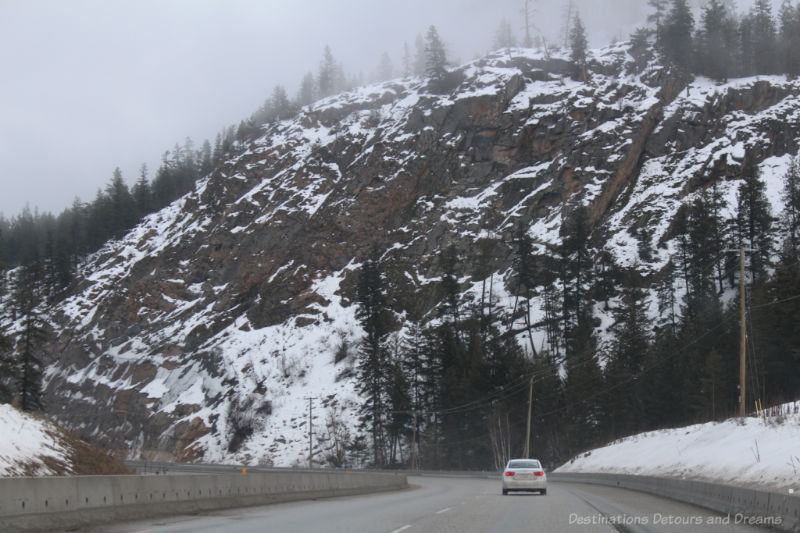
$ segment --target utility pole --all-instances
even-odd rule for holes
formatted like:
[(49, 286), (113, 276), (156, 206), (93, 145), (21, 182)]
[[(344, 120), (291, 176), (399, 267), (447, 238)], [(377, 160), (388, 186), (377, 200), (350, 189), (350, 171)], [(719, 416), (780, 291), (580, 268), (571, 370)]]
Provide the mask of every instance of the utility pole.
[(413, 424), (412, 442), (411, 453), (411, 469), (413, 472), (416, 468), (416, 444), (417, 422), (417, 412), (412, 410)]
[(308, 458), (309, 464), (309, 469), (313, 468), (313, 420), (312, 416), (313, 410), (313, 400), (317, 398), (314, 397), (307, 397), (309, 404), (309, 454)]
[(529, 397), (528, 408), (527, 425), (525, 445), (524, 453), (522, 458), (529, 458), (530, 446), (531, 419), (532, 413), (533, 386), (534, 380), (534, 376), (531, 376), (530, 380), (529, 389)]
[(744, 417), (746, 413), (745, 405), (746, 399), (746, 381), (745, 377), (746, 371), (746, 320), (745, 267), (745, 249), (742, 245), (740, 249), (740, 366), (739, 377), (740, 381), (739, 386), (740, 390), (739, 407), (739, 416)]
[[(739, 416), (742, 417), (746, 416), (746, 289), (745, 266), (745, 252), (755, 252), (756, 250), (750, 248), (746, 248), (743, 244), (739, 249), (740, 269), (740, 340), (739, 367)], [(734, 249), (725, 249), (724, 252), (732, 252), (737, 251)]]

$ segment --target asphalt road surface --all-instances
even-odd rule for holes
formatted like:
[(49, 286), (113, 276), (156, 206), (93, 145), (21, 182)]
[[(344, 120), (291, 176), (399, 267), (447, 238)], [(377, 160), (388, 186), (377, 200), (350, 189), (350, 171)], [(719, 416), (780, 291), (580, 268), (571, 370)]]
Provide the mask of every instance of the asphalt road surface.
[(530, 493), (513, 493), (507, 496), (501, 495), (500, 481), (462, 478), (409, 477), (411, 489), (390, 493), (280, 504), (121, 524), (90, 529), (90, 533), (351, 533), (429, 533), (550, 532), (558, 533), (621, 532), (628, 533), (653, 532), (739, 532), (764, 530), (742, 524), (743, 520), (758, 520), (765, 517), (722, 516), (693, 506), (623, 489), (568, 483), (550, 483), (547, 496)]

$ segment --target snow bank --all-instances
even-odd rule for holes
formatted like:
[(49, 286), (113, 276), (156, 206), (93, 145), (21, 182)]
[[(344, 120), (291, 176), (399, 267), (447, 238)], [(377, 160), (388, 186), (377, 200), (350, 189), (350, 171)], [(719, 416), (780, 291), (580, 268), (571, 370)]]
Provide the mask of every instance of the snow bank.
[(0, 404), (0, 435), (4, 435), (0, 441), (0, 476), (39, 475), (51, 475), (57, 472), (52, 468), (56, 464), (65, 465), (68, 461), (68, 450), (61, 440), (59, 430), (51, 423), (18, 410), (7, 404)]
[(606, 446), (579, 455), (557, 469), (557, 472), (606, 473), (645, 475), (699, 479), (736, 485), (759, 486), (800, 491), (800, 401), (780, 406), (771, 411), (772, 416), (731, 419), (723, 422), (713, 422), (671, 429), (648, 432), (626, 438)]

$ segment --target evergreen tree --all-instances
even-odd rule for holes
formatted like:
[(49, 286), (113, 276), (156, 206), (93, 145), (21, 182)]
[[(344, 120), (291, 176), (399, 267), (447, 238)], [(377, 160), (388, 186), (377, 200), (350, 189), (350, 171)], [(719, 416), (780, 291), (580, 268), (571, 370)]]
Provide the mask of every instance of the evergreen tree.
[(407, 432), (411, 425), (412, 417), (411, 409), (412, 405), (409, 393), (409, 382), (404, 371), (400, 354), (396, 353), (394, 358), (389, 362), (387, 385), (388, 414), (387, 419), (388, 445), (388, 465), (395, 465), (399, 463), (398, 455), (401, 439)]
[(756, 65), (756, 73), (761, 74), (772, 74), (776, 72), (777, 60), (777, 47), (775, 22), (772, 13), (771, 0), (755, 0), (755, 4), (751, 15), (752, 25), (752, 52), (754, 55), (754, 65)]
[(627, 271), (624, 285), (621, 294), (621, 305), (613, 311), (615, 321), (612, 330), (614, 338), (605, 371), (607, 406), (605, 410), (609, 418), (610, 437), (614, 438), (630, 434), (639, 429), (645, 415), (645, 406), (642, 401), (645, 392), (642, 388), (641, 377), (646, 355), (649, 349), (649, 320), (647, 316), (648, 303), (643, 281), (636, 266)]
[(512, 29), (510, 22), (505, 18), (502, 18), (495, 35), (494, 46), (496, 49), (509, 48), (513, 48), (517, 46), (517, 41)]
[(652, 23), (655, 30), (657, 46), (662, 47), (663, 45), (664, 29), (666, 23), (669, 5), (669, 0), (648, 0), (648, 5), (653, 9), (652, 13), (648, 16), (648, 22)]
[(302, 78), (296, 101), (297, 105), (301, 107), (307, 106), (313, 103), (316, 99), (316, 81), (312, 73), (309, 72)]
[(450, 323), (454, 324), (456, 333), (456, 340), (460, 340), (460, 334), (459, 334), (461, 318), (460, 307), (460, 287), (457, 276), (456, 269), (459, 261), (458, 254), (454, 246), (451, 245), (441, 253), (440, 266), (442, 272), (441, 289), (442, 297), (439, 312), (441, 316), (449, 318)]
[(515, 240), (516, 252), (514, 259), (514, 265), (517, 276), (517, 285), (514, 309), (512, 313), (512, 319), (518, 316), (519, 299), (522, 298), (521, 312), (524, 318), (525, 327), (529, 338), (530, 353), (535, 355), (536, 351), (532, 337), (530, 317), (530, 299), (537, 284), (537, 275), (533, 252), (533, 244), (526, 226), (522, 224), (517, 228)]
[(800, 253), (800, 158), (793, 158), (787, 171), (784, 177), (783, 196), (785, 208), (785, 215), (784, 219), (788, 236), (788, 248), (792, 254), (796, 254)]
[[(0, 305), (0, 403), (10, 403), (13, 399), (13, 394), (12, 387), (15, 381), (11, 339), (7, 334), (4, 320), (6, 317), (5, 309)], [(0, 261), (0, 304), (5, 302), (6, 292), (5, 284), (6, 272), (3, 263)], [(4, 248), (3, 232), (0, 230), (0, 251)]]
[(722, 222), (720, 212), (715, 202), (722, 200), (704, 191), (690, 205), (688, 211), (688, 225), (687, 229), (689, 238), (688, 279), (689, 290), (686, 299), (687, 310), (686, 315), (692, 317), (703, 312), (703, 307), (712, 299), (717, 299), (715, 278), (718, 271), (718, 264), (722, 257), (723, 240), (722, 235)]
[(426, 75), (426, 56), (427, 58), (425, 40), (421, 34), (418, 34), (415, 40), (415, 52), (412, 65), (412, 74), (416, 76), (422, 76)]
[(320, 96), (324, 98), (333, 94), (337, 91), (337, 74), (338, 66), (332, 54), (330, 47), (326, 45), (323, 54), (318, 73), (317, 80)]
[(376, 259), (367, 259), (363, 264), (357, 287), (358, 308), (356, 314), (365, 332), (365, 337), (359, 352), (357, 386), (363, 400), (361, 408), (365, 422), (368, 426), (372, 441), (374, 465), (379, 466), (385, 465), (386, 457), (385, 429), (387, 414), (387, 380), (388, 356), (385, 344), (385, 340), (389, 330), (388, 311), (386, 307), (386, 296), (380, 262)]
[(42, 348), (48, 337), (51, 328), (43, 317), (39, 308), (41, 301), (41, 293), (42, 273), (38, 264), (34, 263), (22, 268), (16, 283), (14, 298), (14, 303), (22, 320), (22, 327), (17, 339), (17, 355), (14, 374), (17, 380), (17, 389), (20, 400), (20, 408), (24, 411), (39, 411), (43, 409), (41, 393), (43, 364), (41, 358)]
[(786, 73), (790, 78), (794, 78), (800, 75), (800, 3), (793, 8), (789, 0), (784, 0), (782, 4), (779, 17), (780, 21), (780, 36), (778, 49), (780, 58), (783, 60), (779, 62), (780, 70)]
[(755, 74), (757, 70), (757, 63), (758, 59), (755, 54), (755, 43), (756, 39), (754, 27), (753, 15), (749, 14), (740, 20), (738, 35), (739, 39), (738, 56), (738, 64), (739, 66), (738, 75), (744, 77), (751, 76)]
[(634, 61), (632, 66), (635, 73), (639, 73), (644, 69), (652, 58), (650, 43), (652, 32), (646, 28), (639, 28), (631, 35), (629, 52)]
[(738, 232), (737, 245), (753, 249), (748, 255), (750, 259), (749, 270), (755, 282), (762, 280), (766, 272), (766, 268), (769, 263), (773, 247), (772, 228), (772, 220), (769, 202), (766, 197), (766, 186), (761, 177), (761, 172), (757, 164), (752, 157), (747, 157), (743, 171), (743, 180), (739, 188), (737, 199), (738, 207), (736, 219)]
[(696, 40), (698, 55), (698, 70), (715, 80), (724, 81), (734, 73), (735, 56), (733, 52), (736, 48), (736, 34), (735, 25), (722, 0), (709, 0), (703, 11), (701, 21), (701, 28)]
[(270, 112), (265, 121), (285, 120), (293, 116), (294, 110), (287, 93), (284, 87), (278, 84), (273, 90), (272, 94), (269, 100), (269, 106)]
[(4, 330), (4, 325), (0, 323), (0, 403), (11, 403), (13, 399), (13, 386), (16, 380), (15, 371), (15, 367), (12, 355), (12, 344), (10, 339)]
[(751, 340), (755, 345), (755, 351), (762, 360), (762, 377), (765, 389), (772, 398), (782, 399), (792, 397), (800, 387), (800, 329), (796, 326), (800, 318), (800, 301), (786, 296), (800, 294), (800, 264), (798, 260), (798, 253), (789, 235), (782, 248), (779, 260), (775, 266), (775, 274), (765, 285), (763, 289), (751, 291), (751, 296), (749, 317), (751, 330)]
[(691, 69), (693, 65), (693, 45), (694, 19), (687, 0), (672, 0), (671, 7), (664, 24), (662, 38), (662, 48), (666, 57), (680, 67), (687, 70)]
[(212, 155), (212, 151), (210, 143), (207, 138), (203, 142), (200, 154), (199, 168), (199, 172), (200, 176), (207, 176), (213, 169)]
[(134, 226), (137, 219), (135, 202), (130, 193), (128, 188), (123, 179), (120, 169), (115, 168), (112, 178), (106, 189), (109, 205), (108, 209), (109, 221), (108, 229), (110, 234), (114, 236), (121, 236), (121, 234)]
[(378, 66), (376, 79), (379, 81), (384, 81), (392, 79), (394, 76), (394, 66), (390, 56), (389, 56), (388, 52), (384, 52), (381, 57), (381, 60)]
[(447, 59), (444, 45), (435, 26), (430, 26), (426, 35), (425, 44), (425, 74), (430, 78), (433, 85), (439, 88), (443, 85), (447, 74)]
[(403, 67), (402, 76), (405, 78), (411, 76), (412, 72), (412, 61), (409, 47), (406, 41), (403, 46), (402, 67)]
[(152, 194), (150, 184), (147, 175), (148, 171), (147, 166), (144, 162), (140, 169), (140, 177), (134, 185), (131, 192), (135, 207), (138, 217), (141, 217), (152, 212)]
[(602, 386), (602, 376), (597, 355), (597, 339), (594, 331), (595, 323), (591, 298), (592, 274), (592, 259), (588, 249), (591, 231), (588, 207), (579, 206), (567, 217), (562, 227), (561, 264), (560, 284), (562, 288), (562, 317), (565, 354), (565, 368), (564, 393), (565, 399), (567, 444), (573, 452), (584, 449), (597, 439), (601, 415), (598, 395), (592, 394)]
[(588, 43), (583, 23), (578, 13), (574, 13), (573, 22), (570, 34), (570, 39), (571, 60), (574, 68), (573, 79), (587, 81), (586, 60), (586, 55), (588, 47)]

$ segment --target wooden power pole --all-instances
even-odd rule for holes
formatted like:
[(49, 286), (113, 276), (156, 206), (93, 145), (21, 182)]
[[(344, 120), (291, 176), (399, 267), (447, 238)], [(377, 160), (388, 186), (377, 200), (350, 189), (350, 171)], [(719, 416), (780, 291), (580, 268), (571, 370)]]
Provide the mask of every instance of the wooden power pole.
[(531, 421), (532, 411), (533, 389), (534, 378), (532, 375), (530, 379), (529, 390), (529, 398), (528, 407), (527, 426), (525, 444), (523, 458), (529, 458), (530, 450), (530, 443)]
[(746, 381), (745, 377), (746, 373), (746, 312), (745, 251), (744, 247), (740, 247), (740, 352), (739, 387), (740, 391), (739, 404), (739, 416), (744, 417), (746, 413)]
[(309, 448), (308, 465), (309, 469), (313, 468), (313, 419), (312, 415), (313, 411), (313, 403), (314, 397), (307, 397), (309, 404)]

